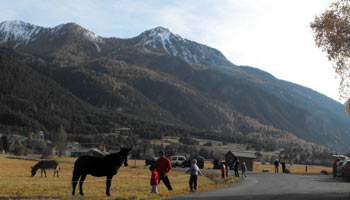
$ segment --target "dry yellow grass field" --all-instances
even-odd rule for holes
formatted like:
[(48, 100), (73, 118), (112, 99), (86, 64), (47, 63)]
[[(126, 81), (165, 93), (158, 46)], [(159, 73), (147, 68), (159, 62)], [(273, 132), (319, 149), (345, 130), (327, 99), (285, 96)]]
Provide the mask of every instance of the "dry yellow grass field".
[[(269, 169), (269, 171), (274, 173), (274, 165), (271, 165), (268, 163), (264, 165), (259, 162), (254, 162), (253, 171), (256, 172), (262, 172), (264, 168), (265, 169)], [(322, 170), (326, 170), (328, 172), (332, 172), (332, 168), (330, 167), (318, 166), (308, 165), (308, 171), (307, 173), (314, 174), (319, 174)], [(286, 164), (286, 168), (290, 170), (292, 174), (293, 173), (305, 173), (305, 165), (293, 164), (294, 165)], [(132, 167), (136, 166), (138, 167), (145, 166), (145, 160), (138, 160), (130, 159), (128, 163)], [(213, 162), (209, 160), (206, 160), (204, 166), (205, 169), (213, 169)], [(54, 159), (63, 161), (74, 162), (76, 158), (69, 158), (61, 157), (63, 158), (54, 157)], [(279, 172), (282, 172), (282, 168), (280, 164), (279, 167)]]
[[(136, 166), (138, 167), (145, 166), (145, 160), (138, 160), (130, 159), (128, 162), (131, 167)], [(204, 166), (205, 169), (213, 169), (213, 162), (211, 161), (205, 161)], [(71, 161), (73, 162), (74, 162), (75, 158), (73, 161), (72, 160), (71, 158), (61, 158), (55, 157), (54, 159), (58, 160)], [(182, 168), (180, 167), (178, 166), (178, 168)]]
[[(274, 173), (274, 165), (271, 165), (268, 163), (264, 165), (259, 162), (254, 162), (253, 172), (262, 172), (264, 168), (265, 169), (269, 169), (270, 172)], [(319, 166), (308, 165), (308, 171), (307, 173), (314, 174), (319, 174), (322, 170), (326, 170), (328, 172), (332, 172), (332, 168), (329, 167)], [(305, 165), (293, 164), (294, 165), (286, 164), (286, 168), (290, 170), (292, 174), (293, 173), (305, 173)], [(128, 163), (132, 167), (136, 166), (139, 167), (145, 166), (145, 160), (138, 160), (130, 159)], [(59, 158), (59, 157), (52, 158), (61, 161), (74, 162), (76, 158), (64, 157)], [(213, 162), (209, 160), (206, 160), (204, 166), (205, 169), (213, 169)], [(282, 168), (280, 164), (279, 168), (279, 172), (282, 172)]]
[[(8, 156), (0, 155), (0, 199), (6, 198), (45, 199), (135, 199), (158, 199), (162, 197), (170, 196), (180, 194), (189, 193), (188, 185), (189, 175), (179, 171), (173, 171), (168, 175), (175, 191), (169, 192), (161, 182), (159, 188), (159, 194), (150, 194), (150, 171), (145, 168), (121, 167), (119, 172), (113, 179), (111, 189), (111, 197), (105, 197), (105, 178), (101, 178), (90, 176), (87, 177), (84, 183), (84, 190), (85, 196), (76, 195), (75, 197), (71, 197), (71, 179), (73, 166), (72, 162), (77, 158), (59, 158), (61, 169), (59, 174), (59, 178), (53, 177), (53, 170), (47, 170), (48, 178), (40, 177), (40, 169), (37, 173), (35, 177), (30, 177), (30, 167), (34, 165), (37, 161), (33, 161), (14, 159), (8, 159)], [(224, 187), (236, 181), (235, 177), (230, 177), (225, 179), (221, 179), (219, 172), (199, 176), (199, 191), (208, 190)], [(130, 160), (129, 163), (132, 167), (133, 160)], [(139, 161), (139, 163), (144, 165), (144, 161)]]
[[(291, 173), (305, 173), (314, 174), (318, 174), (323, 170), (325, 170), (330, 173), (332, 172), (332, 168), (330, 167), (318, 166), (308, 165), (308, 169), (306, 173), (305, 169), (305, 165), (293, 164), (294, 165), (286, 164), (286, 169), (289, 169)], [(254, 163), (253, 170), (255, 172), (261, 172), (265, 169), (270, 169), (268, 170), (272, 173), (274, 173), (275, 167), (274, 165), (271, 165), (268, 163), (264, 165), (263, 165), (259, 163)], [(279, 167), (279, 172), (282, 172), (282, 168), (280, 164)]]

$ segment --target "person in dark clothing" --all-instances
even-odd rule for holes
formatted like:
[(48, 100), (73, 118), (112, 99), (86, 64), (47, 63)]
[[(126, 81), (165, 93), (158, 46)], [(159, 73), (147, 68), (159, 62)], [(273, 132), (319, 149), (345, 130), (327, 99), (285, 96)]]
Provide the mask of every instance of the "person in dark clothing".
[(286, 167), (285, 162), (281, 162), (282, 168), (282, 173), (286, 173), (285, 172)]
[(276, 159), (274, 163), (275, 167), (275, 173), (278, 173), (279, 169), (279, 163)]
[(169, 159), (164, 156), (164, 152), (162, 151), (160, 151), (159, 154), (159, 158), (156, 162), (156, 171), (158, 172), (159, 178), (159, 184), (161, 180), (162, 181), (168, 189), (170, 191), (174, 190), (173, 189), (171, 185), (168, 177), (168, 173), (170, 173), (172, 169), (171, 164)]
[(236, 157), (234, 164), (234, 172), (236, 177), (240, 177), (239, 174), (239, 161)]
[(246, 163), (244, 161), (241, 166), (242, 174), (242, 178), (243, 176), (246, 177), (246, 173), (245, 173), (247, 169)]

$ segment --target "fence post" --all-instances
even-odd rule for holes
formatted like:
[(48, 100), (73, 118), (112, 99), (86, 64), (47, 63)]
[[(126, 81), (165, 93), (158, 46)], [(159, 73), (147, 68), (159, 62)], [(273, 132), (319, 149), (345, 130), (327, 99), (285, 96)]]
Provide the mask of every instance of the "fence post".
[(139, 173), (137, 174), (138, 176), (138, 189), (137, 190), (139, 194)]
[(134, 167), (136, 167), (136, 152), (134, 152)]

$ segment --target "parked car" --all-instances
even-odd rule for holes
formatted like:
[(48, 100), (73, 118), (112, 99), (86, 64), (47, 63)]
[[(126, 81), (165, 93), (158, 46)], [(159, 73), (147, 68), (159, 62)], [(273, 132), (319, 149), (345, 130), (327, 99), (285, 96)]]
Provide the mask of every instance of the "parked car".
[(186, 162), (186, 160), (185, 156), (172, 156), (171, 155), (170, 160), (172, 167), (181, 166), (182, 166), (182, 164), (185, 160)]
[(197, 166), (202, 169), (204, 168), (204, 157), (198, 156), (194, 157), (191, 157), (187, 160), (182, 163), (182, 167), (184, 168), (185, 167), (191, 167), (191, 163), (193, 159), (196, 159), (197, 161)]
[(156, 162), (158, 158), (156, 157), (147, 157), (145, 160), (145, 166), (151, 165), (155, 165)]

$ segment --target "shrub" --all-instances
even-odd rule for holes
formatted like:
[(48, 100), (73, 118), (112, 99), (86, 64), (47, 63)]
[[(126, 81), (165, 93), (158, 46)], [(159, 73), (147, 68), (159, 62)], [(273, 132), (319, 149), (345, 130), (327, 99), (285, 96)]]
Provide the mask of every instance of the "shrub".
[(25, 155), (26, 154), (28, 150), (24, 145), (20, 144), (16, 145), (16, 146), (13, 151), (13, 153), (17, 156)]

